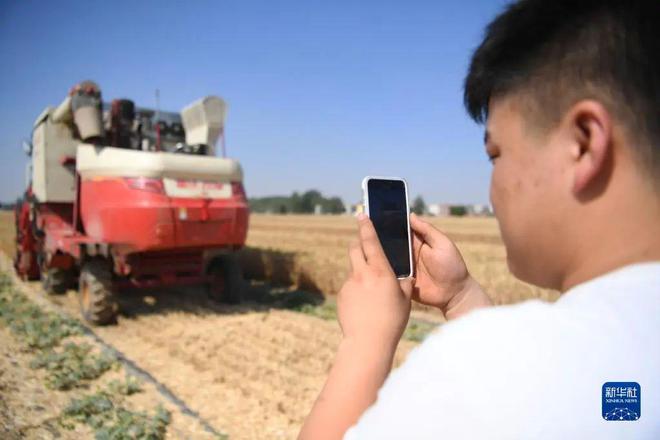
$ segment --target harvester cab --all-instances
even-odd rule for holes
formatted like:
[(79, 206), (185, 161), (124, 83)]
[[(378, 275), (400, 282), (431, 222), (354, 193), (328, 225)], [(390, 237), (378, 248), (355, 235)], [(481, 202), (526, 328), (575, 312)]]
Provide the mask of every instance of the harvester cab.
[(194, 102), (177, 113), (136, 107), (131, 100), (119, 99), (103, 103), (100, 88), (90, 80), (76, 85), (58, 107), (45, 109), (35, 122), (30, 153), (30, 180), (22, 206), (23, 218), (16, 222), (18, 239), (15, 266), (21, 276), (28, 278), (40, 277), (49, 293), (63, 293), (77, 278), (82, 315), (89, 321), (98, 324), (113, 322), (117, 312), (116, 294), (123, 288), (196, 283), (205, 284), (212, 298), (233, 302), (240, 301), (244, 285), (234, 253), (245, 244), (249, 213), (244, 189), (242, 168), (236, 160), (216, 156), (216, 145), (220, 138), (224, 157), (224, 124), (227, 106), (221, 98), (210, 96)]

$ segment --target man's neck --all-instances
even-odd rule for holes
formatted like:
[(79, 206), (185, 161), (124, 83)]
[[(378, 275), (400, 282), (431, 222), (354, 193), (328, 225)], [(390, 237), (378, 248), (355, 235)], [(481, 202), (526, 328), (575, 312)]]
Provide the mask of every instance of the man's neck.
[(630, 192), (627, 198), (618, 198), (625, 201), (618, 206), (597, 210), (590, 216), (585, 216), (580, 219), (582, 227), (580, 236), (574, 237), (576, 245), (570, 270), (567, 270), (560, 290), (564, 292), (577, 285), (622, 267), (637, 263), (656, 261), (660, 261), (660, 200), (657, 196), (645, 197), (638, 190), (637, 194)]

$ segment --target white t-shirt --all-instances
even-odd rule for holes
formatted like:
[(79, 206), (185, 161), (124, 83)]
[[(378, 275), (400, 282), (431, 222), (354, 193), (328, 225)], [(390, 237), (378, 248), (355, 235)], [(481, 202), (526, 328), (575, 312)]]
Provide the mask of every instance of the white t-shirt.
[[(660, 439), (660, 262), (627, 266), (568, 290), (555, 304), (534, 300), (515, 305), (480, 309), (441, 327), (410, 353), (405, 363), (391, 374), (379, 391), (377, 401), (345, 435), (345, 439), (597, 439)], [(635, 421), (606, 421), (601, 414), (605, 382), (638, 382), (641, 416)]]

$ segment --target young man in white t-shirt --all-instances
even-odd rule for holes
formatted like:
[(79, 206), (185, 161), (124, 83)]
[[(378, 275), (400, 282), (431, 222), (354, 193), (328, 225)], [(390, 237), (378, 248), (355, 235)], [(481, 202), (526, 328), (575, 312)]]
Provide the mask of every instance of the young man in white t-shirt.
[[(509, 268), (519, 279), (564, 293), (555, 304), (533, 301), (497, 308), (469, 274), (457, 249), (445, 235), (413, 215), (410, 222), (414, 233), (415, 279), (396, 281), (369, 220), (359, 219), (359, 239), (349, 250), (352, 272), (338, 296), (338, 311), (343, 337), (326, 383), (299, 435), (304, 439), (346, 439), (525, 438), (660, 438), (660, 7), (656, 0), (523, 0), (511, 5), (488, 26), (484, 41), (474, 53), (465, 85), (465, 104), (472, 118), (486, 124), (486, 150), (493, 163), (491, 198), (506, 248)], [(409, 317), (411, 300), (440, 308), (449, 322), (428, 337), (395, 372), (389, 375), (394, 352)]]

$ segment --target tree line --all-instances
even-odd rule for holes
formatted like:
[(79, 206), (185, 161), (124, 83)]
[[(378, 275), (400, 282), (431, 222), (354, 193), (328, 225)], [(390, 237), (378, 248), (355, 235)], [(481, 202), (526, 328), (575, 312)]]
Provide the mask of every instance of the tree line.
[(321, 212), (325, 214), (340, 214), (346, 212), (346, 208), (340, 197), (325, 197), (317, 190), (310, 190), (301, 194), (297, 192), (293, 192), (291, 196), (275, 196), (255, 198), (249, 198), (248, 201), (251, 211), (259, 213), (275, 213), (280, 214), (295, 213), (306, 214), (315, 213), (318, 205)]

